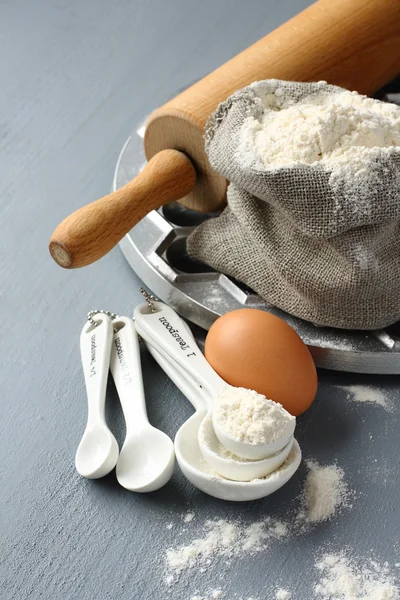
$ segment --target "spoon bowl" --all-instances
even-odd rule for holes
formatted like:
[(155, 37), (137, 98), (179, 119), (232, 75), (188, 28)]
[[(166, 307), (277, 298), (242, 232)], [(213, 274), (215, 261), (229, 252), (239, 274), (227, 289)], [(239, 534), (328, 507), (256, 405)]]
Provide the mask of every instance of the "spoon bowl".
[(100, 478), (108, 474), (115, 466), (118, 459), (119, 449), (116, 439), (108, 427), (105, 418), (105, 398), (111, 351), (112, 331), (112, 325), (111, 318), (104, 314), (98, 314), (86, 323), (81, 332), (80, 341), (80, 348), (87, 395), (88, 409), (87, 424), (75, 456), (75, 465), (78, 472), (81, 476), (92, 479)]
[(96, 426), (89, 426), (86, 428), (77, 450), (75, 458), (75, 465), (78, 472), (81, 476), (91, 479), (95, 479), (103, 477), (112, 471), (118, 461), (119, 449), (116, 439), (108, 428), (102, 427), (100, 424)]
[(203, 456), (211, 469), (226, 478), (237, 481), (250, 481), (254, 479), (265, 477), (280, 467), (286, 460), (292, 448), (294, 438), (292, 436), (284, 448), (272, 455), (260, 460), (254, 460), (244, 459), (229, 452), (223, 447), (216, 435), (213, 426), (212, 418), (209, 412), (201, 423), (199, 428), (198, 435), (199, 446)]
[(131, 491), (144, 493), (154, 491), (166, 484), (173, 474), (175, 459), (173, 442), (165, 433), (152, 426), (148, 421), (141, 367), (138, 336), (133, 321), (126, 317), (120, 317), (113, 322), (114, 328), (113, 345), (111, 356), (110, 367), (120, 400), (126, 423), (126, 437), (117, 463), (116, 472), (117, 479), (121, 486)]
[(281, 467), (266, 477), (255, 479), (251, 481), (233, 481), (225, 478), (212, 471), (204, 459), (199, 446), (197, 434), (200, 423), (204, 417), (204, 413), (196, 413), (182, 425), (175, 437), (175, 453), (180, 468), (187, 479), (196, 487), (207, 494), (220, 499), (232, 501), (250, 501), (265, 497), (275, 492), (288, 482), (298, 468), (301, 461), (301, 452), (298, 442), (294, 440), (292, 448), (286, 460)]
[(144, 493), (154, 491), (164, 486), (169, 480), (173, 473), (175, 462), (174, 446), (172, 440), (163, 432), (149, 425), (133, 437), (129, 437), (124, 444), (120, 453), (116, 471), (117, 479), (121, 486), (131, 491)]

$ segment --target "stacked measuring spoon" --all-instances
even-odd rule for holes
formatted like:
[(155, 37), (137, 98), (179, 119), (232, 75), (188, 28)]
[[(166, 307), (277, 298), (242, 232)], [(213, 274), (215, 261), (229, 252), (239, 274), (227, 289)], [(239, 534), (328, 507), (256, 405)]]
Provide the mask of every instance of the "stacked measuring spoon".
[(269, 495), (286, 483), (298, 468), (301, 458), (301, 451), (293, 435), (295, 423), (292, 419), (282, 438), (272, 444), (264, 443), (255, 444), (236, 439), (222, 429), (215, 416), (221, 394), (231, 387), (218, 376), (205, 359), (197, 345), (188, 326), (172, 309), (159, 301), (138, 306), (134, 313), (136, 329), (159, 364), (195, 407), (196, 412), (179, 430), (175, 439), (175, 450), (178, 462), (184, 474), (195, 486), (216, 497), (232, 500), (251, 500)]

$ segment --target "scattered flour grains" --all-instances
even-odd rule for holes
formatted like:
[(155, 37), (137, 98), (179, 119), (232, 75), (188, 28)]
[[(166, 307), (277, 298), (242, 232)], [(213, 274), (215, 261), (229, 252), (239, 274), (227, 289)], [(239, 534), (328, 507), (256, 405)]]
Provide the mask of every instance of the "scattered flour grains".
[(243, 597), (241, 594), (240, 596), (236, 594), (233, 597), (230, 593), (228, 597), (223, 590), (218, 589), (197, 595), (191, 596), (190, 600), (271, 600), (265, 597), (261, 598), (257, 597)]
[[(268, 517), (246, 525), (239, 520), (216, 519), (204, 521), (202, 534), (188, 543), (168, 549), (165, 554), (166, 583), (170, 585), (177, 581), (177, 576), (184, 571), (194, 568), (198, 571), (209, 567), (219, 557), (231, 558), (255, 554), (265, 550), (276, 540), (281, 540), (304, 530), (304, 526), (310, 526), (329, 519), (344, 506), (349, 506), (350, 491), (344, 479), (344, 471), (336, 465), (321, 466), (313, 461), (308, 461), (308, 474), (300, 497), (301, 509), (299, 513), (294, 512), (284, 521)], [(193, 513), (187, 513), (181, 517), (184, 522), (191, 523)]]
[(288, 590), (281, 588), (276, 591), (276, 595), (275, 596), (276, 600), (291, 600), (292, 596), (291, 592), (288, 591)]
[[(363, 561), (359, 559), (350, 558), (347, 553), (327, 553), (318, 558), (315, 562), (315, 567), (319, 575), (317, 582), (308, 580), (310, 587), (308, 600), (400, 600), (399, 574), (392, 568), (386, 563), (379, 563), (373, 560)], [(236, 600), (272, 600), (272, 596), (268, 593), (256, 598), (245, 598), (241, 596), (227, 597), (225, 591), (220, 589), (216, 589), (205, 594), (191, 596), (191, 600), (212, 600), (217, 599)], [(274, 594), (275, 600), (296, 600), (291, 591), (280, 587)]]
[(294, 432), (296, 419), (291, 415), (279, 404), (252, 390), (227, 386), (217, 397), (213, 411), (213, 419), (225, 433), (233, 439), (251, 444), (273, 443), (284, 437), (289, 436)]
[[(344, 506), (349, 506), (349, 499), (352, 494), (346, 483), (343, 469), (336, 465), (321, 466), (315, 461), (307, 462), (308, 472), (300, 498), (301, 510), (297, 515), (295, 510), (285, 522), (270, 517), (251, 523), (244, 523), (240, 520), (217, 519), (205, 521), (200, 535), (188, 543), (168, 549), (164, 557), (165, 563), (165, 581), (169, 587), (178, 582), (180, 573), (193, 569), (198, 573), (206, 573), (208, 580), (214, 562), (222, 557), (227, 562), (231, 559), (256, 554), (266, 550), (275, 542), (306, 531), (309, 526), (328, 520)], [(314, 564), (319, 578), (310, 577), (306, 580), (309, 585), (309, 600), (400, 600), (400, 590), (398, 582), (400, 562), (392, 567), (387, 563), (379, 563), (373, 560), (363, 561), (357, 558), (351, 550), (338, 553), (326, 553), (317, 557)], [(236, 595), (229, 595), (219, 579), (219, 585), (211, 581), (207, 592), (196, 592), (190, 596), (190, 600), (297, 600), (292, 591), (284, 588), (266, 591), (261, 596), (251, 597)], [(182, 522), (191, 523), (195, 517), (193, 512), (182, 513)]]
[(349, 499), (349, 492), (348, 487), (344, 479), (344, 470), (337, 465), (321, 466), (317, 463), (312, 461), (307, 461), (308, 473), (305, 483), (302, 495), (302, 509), (297, 518), (308, 523), (316, 523), (325, 521), (331, 518), (339, 508), (347, 504)]
[(225, 595), (223, 591), (224, 590), (216, 589), (208, 593), (207, 592), (207, 596), (202, 595), (200, 596), (198, 595), (192, 596), (190, 600), (223, 600), (221, 599), (225, 597)]
[(396, 579), (387, 562), (382, 565), (374, 561), (370, 561), (366, 564), (360, 565), (343, 553), (341, 554), (326, 554), (315, 563), (321, 574), (320, 579), (315, 588), (316, 597), (328, 600), (400, 600), (400, 590), (396, 583)]
[(380, 406), (384, 408), (390, 412), (393, 408), (391, 404), (382, 392), (378, 389), (373, 387), (360, 385), (351, 385), (349, 386), (340, 386), (338, 387), (347, 393), (347, 399), (353, 402), (360, 403), (365, 403), (374, 404)]
[(267, 517), (261, 521), (252, 523), (248, 525), (243, 524), (238, 521), (230, 521), (223, 519), (205, 521), (203, 535), (195, 539), (191, 543), (167, 550), (165, 559), (167, 571), (167, 583), (172, 583), (170, 577), (188, 569), (211, 565), (215, 558), (223, 556), (229, 558), (246, 554), (255, 554), (267, 548), (269, 543), (274, 539), (284, 538), (289, 532), (288, 525), (281, 521)]
[(184, 523), (190, 523), (194, 520), (195, 516), (195, 513), (191, 512), (189, 512), (182, 516)]

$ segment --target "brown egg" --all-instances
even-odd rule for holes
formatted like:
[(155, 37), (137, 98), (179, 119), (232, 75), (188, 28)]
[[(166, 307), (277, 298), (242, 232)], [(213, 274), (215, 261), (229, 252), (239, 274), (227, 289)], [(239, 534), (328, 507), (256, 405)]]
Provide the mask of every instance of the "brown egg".
[(228, 383), (234, 386), (252, 389), (279, 403), (293, 415), (297, 416), (303, 413), (311, 404), (315, 397), (318, 383), (315, 364), (309, 350), (300, 337), (285, 321), (265, 311), (253, 309), (241, 309), (227, 313), (216, 320), (210, 329), (205, 341), (205, 356), (216, 372)]

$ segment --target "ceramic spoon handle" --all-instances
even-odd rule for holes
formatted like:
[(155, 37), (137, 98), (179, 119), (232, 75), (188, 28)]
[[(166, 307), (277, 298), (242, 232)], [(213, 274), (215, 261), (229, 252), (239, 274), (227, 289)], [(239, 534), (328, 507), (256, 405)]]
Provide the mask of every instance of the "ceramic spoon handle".
[(144, 425), (148, 423), (140, 359), (140, 353), (138, 337), (133, 321), (126, 317), (120, 317), (112, 323), (117, 333), (114, 333), (110, 364), (110, 368), (117, 390), (126, 422), (126, 433), (127, 437), (136, 431), (140, 431)]
[(110, 317), (103, 314), (99, 314), (94, 317), (96, 326), (89, 322), (83, 327), (80, 338), (80, 348), (88, 401), (88, 425), (101, 423), (106, 426), (104, 413), (106, 390), (110, 359), (112, 336), (112, 323)]
[(159, 301), (154, 303), (156, 312), (152, 313), (146, 303), (135, 308), (135, 317), (136, 327), (139, 333), (147, 343), (168, 356), (195, 380), (200, 392), (204, 387), (212, 399), (226, 384), (211, 367), (198, 347), (192, 334), (187, 326), (174, 310)]
[(171, 362), (167, 357), (150, 345), (146, 343), (147, 350), (167, 375), (197, 411), (203, 410), (207, 411), (211, 401), (206, 392), (202, 394), (197, 383), (191, 376), (175, 363)]

